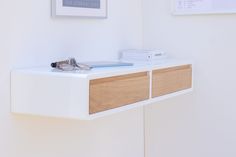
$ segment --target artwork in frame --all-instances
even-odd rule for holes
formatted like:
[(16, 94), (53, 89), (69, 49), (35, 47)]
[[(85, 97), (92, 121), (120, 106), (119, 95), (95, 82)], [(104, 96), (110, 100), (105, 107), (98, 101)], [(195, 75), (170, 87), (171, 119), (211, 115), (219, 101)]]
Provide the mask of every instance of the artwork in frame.
[(52, 0), (53, 3), (52, 4), (53, 10), (52, 8), (53, 14), (53, 16), (73, 16), (88, 17), (107, 18), (107, 0)]

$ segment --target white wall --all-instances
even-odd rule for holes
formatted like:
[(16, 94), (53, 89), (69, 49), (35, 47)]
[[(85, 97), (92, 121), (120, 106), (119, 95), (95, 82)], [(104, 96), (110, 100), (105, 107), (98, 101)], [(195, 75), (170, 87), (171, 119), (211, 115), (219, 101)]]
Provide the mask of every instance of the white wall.
[(193, 93), (160, 103), (146, 108), (146, 151), (147, 157), (224, 157), (222, 156), (232, 157), (236, 156), (236, 102), (235, 98), (236, 82), (236, 74), (235, 70), (236, 64), (235, 60), (236, 56), (236, 14), (218, 15), (175, 16), (171, 16), (171, 0), (144, 0), (144, 46), (148, 48), (160, 48), (167, 52), (171, 55), (176, 57), (193, 59), (195, 62), (194, 72), (195, 78), (195, 88)]
[(10, 114), (10, 89), (9, 74), (11, 68), (46, 65), (54, 60), (72, 56), (82, 60), (93, 60), (116, 59), (117, 51), (124, 48), (137, 48), (142, 47), (142, 38), (144, 29), (144, 46), (148, 48), (161, 48), (173, 56), (191, 58), (195, 60), (194, 72), (195, 76), (195, 89), (193, 93), (147, 107), (145, 120), (146, 124), (146, 157), (159, 157), (207, 157), (211, 156), (218, 157), (226, 156), (231, 157), (236, 156), (235, 148), (236, 144), (236, 123), (234, 92), (236, 88), (234, 81), (236, 76), (234, 72), (235, 63), (235, 48), (236, 29), (235, 14), (227, 15), (172, 16), (170, 10), (170, 0), (144, 0), (144, 20), (142, 24), (142, 0), (115, 0), (109, 1), (109, 18), (105, 20), (73, 18), (63, 18), (51, 19), (50, 14), (50, 0), (42, 0), (38, 1), (26, 0), (16, 1), (0, 0), (0, 25), (0, 108), (0, 156), (9, 157), (49, 157), (53, 156), (62, 157), (68, 156), (73, 157), (81, 156), (86, 157), (143, 157), (143, 122), (142, 109), (137, 109), (89, 122), (49, 118), (14, 115)]
[(89, 122), (70, 120), (14, 115), (10, 114), (10, 69), (14, 68), (44, 65), (49, 65), (51, 61), (62, 59), (73, 56), (80, 60), (100, 60), (113, 59), (117, 58), (117, 53), (120, 49), (142, 47), (142, 11), (141, 0), (115, 0), (109, 1), (108, 18), (103, 20), (99, 19), (61, 18), (52, 19), (50, 15), (50, 10), (51, 4), (50, 0), (0, 0), (0, 59), (0, 157), (51, 157), (55, 156), (60, 157), (128, 157), (143, 157), (143, 114), (142, 109), (139, 109), (126, 112)]

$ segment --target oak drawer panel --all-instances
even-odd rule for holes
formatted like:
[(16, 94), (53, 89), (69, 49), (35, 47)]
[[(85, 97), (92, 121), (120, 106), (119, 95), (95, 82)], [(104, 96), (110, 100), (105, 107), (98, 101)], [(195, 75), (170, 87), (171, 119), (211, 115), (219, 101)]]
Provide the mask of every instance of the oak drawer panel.
[(182, 90), (187, 89), (192, 87), (192, 69), (191, 65), (185, 65), (183, 66), (179, 66), (171, 68), (167, 68), (153, 71), (152, 80), (152, 98), (168, 94)]
[(89, 104), (89, 110), (90, 114), (91, 114), (108, 110), (134, 103), (145, 100), (149, 98), (149, 85), (150, 87), (149, 78), (149, 73), (147, 72), (140, 72), (142, 73), (137, 73), (125, 75), (106, 78), (92, 80), (90, 81)]

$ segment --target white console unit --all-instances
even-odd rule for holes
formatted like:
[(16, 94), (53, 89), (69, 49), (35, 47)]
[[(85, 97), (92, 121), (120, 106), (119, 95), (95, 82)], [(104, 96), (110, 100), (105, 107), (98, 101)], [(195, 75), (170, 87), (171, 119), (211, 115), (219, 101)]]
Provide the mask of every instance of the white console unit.
[(189, 92), (192, 90), (192, 62), (169, 59), (158, 63), (135, 64), (135, 66), (102, 68), (95, 68), (90, 71), (64, 72), (45, 67), (13, 70), (11, 74), (11, 109), (13, 113), (37, 115), (43, 116), (56, 117), (71, 118), (75, 119), (88, 120), (123, 111), (137, 107), (150, 104), (158, 101)]

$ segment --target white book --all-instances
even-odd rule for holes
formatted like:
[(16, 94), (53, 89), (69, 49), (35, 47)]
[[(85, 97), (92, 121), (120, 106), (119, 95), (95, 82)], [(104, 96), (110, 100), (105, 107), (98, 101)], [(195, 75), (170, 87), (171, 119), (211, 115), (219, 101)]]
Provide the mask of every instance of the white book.
[(153, 50), (137, 50), (133, 49), (131, 50), (123, 50), (121, 53), (120, 58), (121, 60), (125, 60), (142, 61), (155, 61), (166, 58), (167, 57), (163, 51)]

